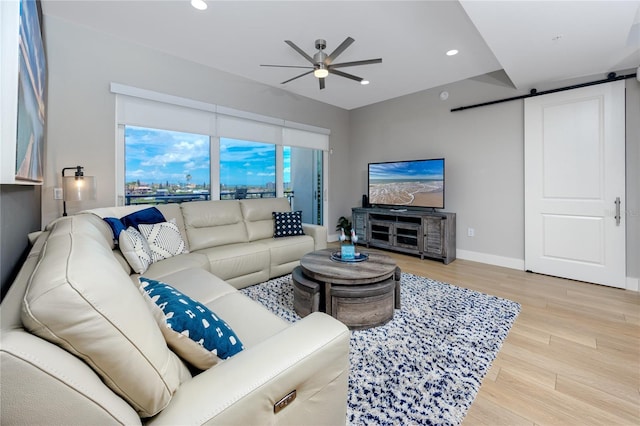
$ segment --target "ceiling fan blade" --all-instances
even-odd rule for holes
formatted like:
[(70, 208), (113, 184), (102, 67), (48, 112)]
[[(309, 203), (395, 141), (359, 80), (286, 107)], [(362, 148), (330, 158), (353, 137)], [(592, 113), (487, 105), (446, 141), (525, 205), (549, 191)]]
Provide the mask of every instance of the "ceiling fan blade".
[(354, 66), (372, 64), (382, 63), (382, 58), (376, 58), (378, 59), (373, 59), (356, 61), (333, 64), (332, 64), (328, 67), (333, 68), (345, 67)]
[(335, 58), (339, 55), (356, 40), (350, 37), (347, 37), (324, 61), (327, 65), (331, 64)]
[(363, 78), (350, 74), (346, 73), (333, 69), (330, 68), (329, 71), (330, 73), (347, 78), (360, 82), (363, 81)]
[(315, 70), (311, 70), (307, 72), (306, 72), (292, 78), (281, 83), (281, 84), (285, 84), (289, 82), (304, 76), (309, 74), (313, 72)]
[(319, 82), (320, 90), (324, 89), (325, 87), (325, 78), (319, 78)]
[(285, 44), (286, 43), (311, 63), (315, 65), (315, 62), (311, 56), (310, 56), (300, 48), (291, 41), (289, 40), (285, 40)]
[(298, 66), (280, 65), (262, 64), (260, 64), (260, 66), (265, 67), (276, 67), (293, 68), (312, 69), (314, 69), (314, 67), (306, 66)]

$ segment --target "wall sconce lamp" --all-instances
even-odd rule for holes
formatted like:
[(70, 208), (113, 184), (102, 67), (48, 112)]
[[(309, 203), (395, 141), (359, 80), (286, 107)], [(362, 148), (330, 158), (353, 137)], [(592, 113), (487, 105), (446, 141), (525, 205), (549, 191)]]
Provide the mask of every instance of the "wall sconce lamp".
[[(63, 203), (63, 216), (67, 216), (66, 205), (67, 200), (68, 201), (96, 200), (96, 184), (94, 176), (85, 176), (83, 170), (83, 166), (76, 166), (74, 167), (67, 167), (62, 169)], [(74, 176), (65, 176), (65, 170), (75, 170)]]

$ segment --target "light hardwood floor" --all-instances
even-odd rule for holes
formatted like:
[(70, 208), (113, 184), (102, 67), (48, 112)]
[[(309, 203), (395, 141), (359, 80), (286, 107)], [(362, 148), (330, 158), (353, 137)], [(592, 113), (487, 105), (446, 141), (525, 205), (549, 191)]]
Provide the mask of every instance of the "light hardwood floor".
[(394, 258), (403, 271), (512, 300), (521, 304), (521, 311), (491, 368), (485, 377), (481, 388), (464, 421), (463, 426), (476, 425), (640, 425), (640, 294), (634, 292), (536, 274), (458, 259), (448, 265), (437, 262), (385, 251)]

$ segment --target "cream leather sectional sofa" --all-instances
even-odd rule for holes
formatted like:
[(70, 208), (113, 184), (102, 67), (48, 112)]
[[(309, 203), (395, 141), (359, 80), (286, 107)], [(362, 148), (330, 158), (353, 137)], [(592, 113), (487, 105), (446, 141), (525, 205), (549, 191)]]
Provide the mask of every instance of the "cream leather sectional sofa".
[(223, 424), (253, 425), (276, 424), (344, 424), (346, 417), (349, 341), (349, 331), (342, 323), (323, 313), (314, 313), (291, 325), (236, 290), (290, 272), (304, 253), (326, 246), (326, 228), (303, 224), (306, 235), (273, 239), (273, 211), (289, 211), (287, 199), (208, 201), (157, 206), (167, 220), (174, 220), (189, 251), (151, 264), (142, 275), (167, 284), (204, 305), (226, 322), (243, 344), (245, 349), (201, 372), (172, 352), (139, 287), (138, 276), (115, 245), (112, 230), (101, 217), (120, 217), (142, 207), (105, 208), (58, 219), (38, 235), (27, 258), (0, 307), (2, 332), (0, 349), (1, 387), (0, 416), (3, 424), (157, 424), (180, 425)]

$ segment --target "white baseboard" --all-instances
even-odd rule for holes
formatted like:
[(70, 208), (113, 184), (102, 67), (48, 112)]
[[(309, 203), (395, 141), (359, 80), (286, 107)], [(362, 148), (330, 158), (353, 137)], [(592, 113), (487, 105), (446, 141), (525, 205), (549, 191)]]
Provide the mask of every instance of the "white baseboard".
[[(519, 270), (525, 270), (525, 264), (523, 259), (510, 258), (465, 250), (461, 250), (457, 249), (456, 254), (457, 258), (473, 261)], [(633, 277), (626, 277), (626, 289), (632, 291), (640, 292), (640, 279)]]
[(461, 259), (473, 261), (519, 270), (524, 270), (524, 259), (511, 258), (478, 252), (458, 249), (456, 251), (456, 257)]

